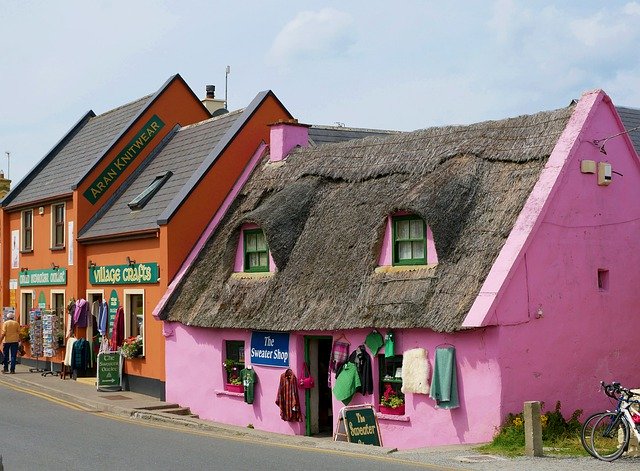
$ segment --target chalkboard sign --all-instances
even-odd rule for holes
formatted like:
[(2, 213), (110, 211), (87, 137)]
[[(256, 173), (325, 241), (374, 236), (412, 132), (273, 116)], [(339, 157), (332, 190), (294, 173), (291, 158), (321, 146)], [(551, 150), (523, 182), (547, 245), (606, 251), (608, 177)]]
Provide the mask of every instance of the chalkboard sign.
[(122, 357), (119, 352), (115, 352), (111, 353), (98, 353), (97, 370), (97, 390), (102, 391), (118, 391), (122, 390)]
[(349, 406), (341, 409), (335, 435), (334, 436), (334, 441), (344, 441), (344, 437), (349, 442), (377, 446), (382, 446), (382, 441), (376, 413), (371, 404), (365, 405)]

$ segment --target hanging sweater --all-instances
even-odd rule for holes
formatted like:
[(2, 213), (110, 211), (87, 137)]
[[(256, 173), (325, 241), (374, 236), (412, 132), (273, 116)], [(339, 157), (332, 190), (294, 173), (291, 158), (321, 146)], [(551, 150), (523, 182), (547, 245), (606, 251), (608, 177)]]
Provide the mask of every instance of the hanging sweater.
[[(357, 369), (360, 385), (357, 389), (357, 391), (364, 395), (369, 395), (373, 393), (372, 363), (370, 355), (367, 353), (364, 345), (361, 345), (353, 351), (350, 355), (347, 363), (353, 363)], [(336, 373), (338, 378), (344, 366)]]
[(98, 314), (98, 329), (101, 335), (107, 335), (107, 328), (108, 310), (108, 306), (107, 302), (103, 300), (100, 304)]
[(302, 417), (298, 392), (298, 384), (296, 376), (291, 369), (288, 369), (281, 375), (275, 403), (279, 406), (281, 419), (287, 421), (301, 421)]
[(74, 326), (81, 327), (83, 328), (88, 326), (87, 325), (89, 308), (88, 303), (85, 299), (79, 299), (76, 304), (73, 321)]
[(113, 329), (110, 344), (111, 351), (115, 351), (122, 345), (124, 338), (124, 311), (122, 307), (118, 307), (114, 321)]

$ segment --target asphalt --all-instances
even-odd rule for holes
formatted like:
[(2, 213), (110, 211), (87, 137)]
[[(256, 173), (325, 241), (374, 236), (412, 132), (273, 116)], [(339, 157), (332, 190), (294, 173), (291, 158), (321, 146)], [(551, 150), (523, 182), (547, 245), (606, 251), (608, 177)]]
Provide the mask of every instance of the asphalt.
[[(561, 469), (565, 471), (591, 469), (611, 469), (611, 464), (598, 461), (592, 458), (565, 458), (548, 454), (544, 457), (508, 459), (496, 456), (482, 455), (473, 449), (478, 445), (460, 445), (422, 448), (411, 450), (398, 450), (387, 447), (375, 447), (343, 442), (336, 442), (330, 437), (314, 437), (283, 435), (208, 421), (189, 415), (188, 409), (145, 395), (129, 391), (119, 391), (111, 392), (97, 391), (94, 378), (62, 379), (58, 376), (43, 376), (41, 372), (30, 372), (31, 366), (17, 364), (15, 374), (0, 374), (0, 383), (24, 388), (45, 397), (94, 412), (105, 412), (120, 416), (143, 421), (163, 422), (209, 432), (220, 437), (244, 438), (281, 446), (287, 444), (321, 450), (372, 455), (382, 458), (398, 459), (425, 469), (450, 470), (508, 470), (515, 469), (550, 470)], [(640, 469), (640, 458), (623, 458), (616, 462), (615, 469)]]

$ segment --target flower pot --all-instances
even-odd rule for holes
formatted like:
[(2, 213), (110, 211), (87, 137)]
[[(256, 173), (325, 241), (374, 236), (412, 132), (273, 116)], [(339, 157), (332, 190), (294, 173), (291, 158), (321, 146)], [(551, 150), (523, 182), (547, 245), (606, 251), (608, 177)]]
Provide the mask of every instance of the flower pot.
[(228, 383), (225, 383), (224, 389), (229, 392), (243, 393), (244, 392), (244, 388), (242, 384), (237, 385)]
[(403, 404), (394, 408), (382, 405), (379, 405), (379, 412), (383, 414), (390, 415), (404, 415), (405, 411), (405, 405)]

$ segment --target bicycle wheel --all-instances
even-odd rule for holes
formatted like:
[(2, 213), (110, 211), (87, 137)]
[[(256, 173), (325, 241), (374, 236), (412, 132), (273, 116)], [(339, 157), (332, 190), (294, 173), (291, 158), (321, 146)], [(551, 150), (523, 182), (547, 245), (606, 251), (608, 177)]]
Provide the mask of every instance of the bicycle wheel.
[(588, 417), (583, 424), (581, 429), (581, 433), (580, 437), (583, 448), (592, 456), (597, 458), (591, 446), (591, 436), (594, 426), (596, 422), (602, 415), (607, 414), (607, 412), (597, 412)]
[(591, 448), (595, 457), (604, 461), (613, 461), (621, 456), (627, 448), (629, 440), (630, 434), (629, 426), (621, 413), (611, 412), (602, 414), (595, 422), (591, 434)]

